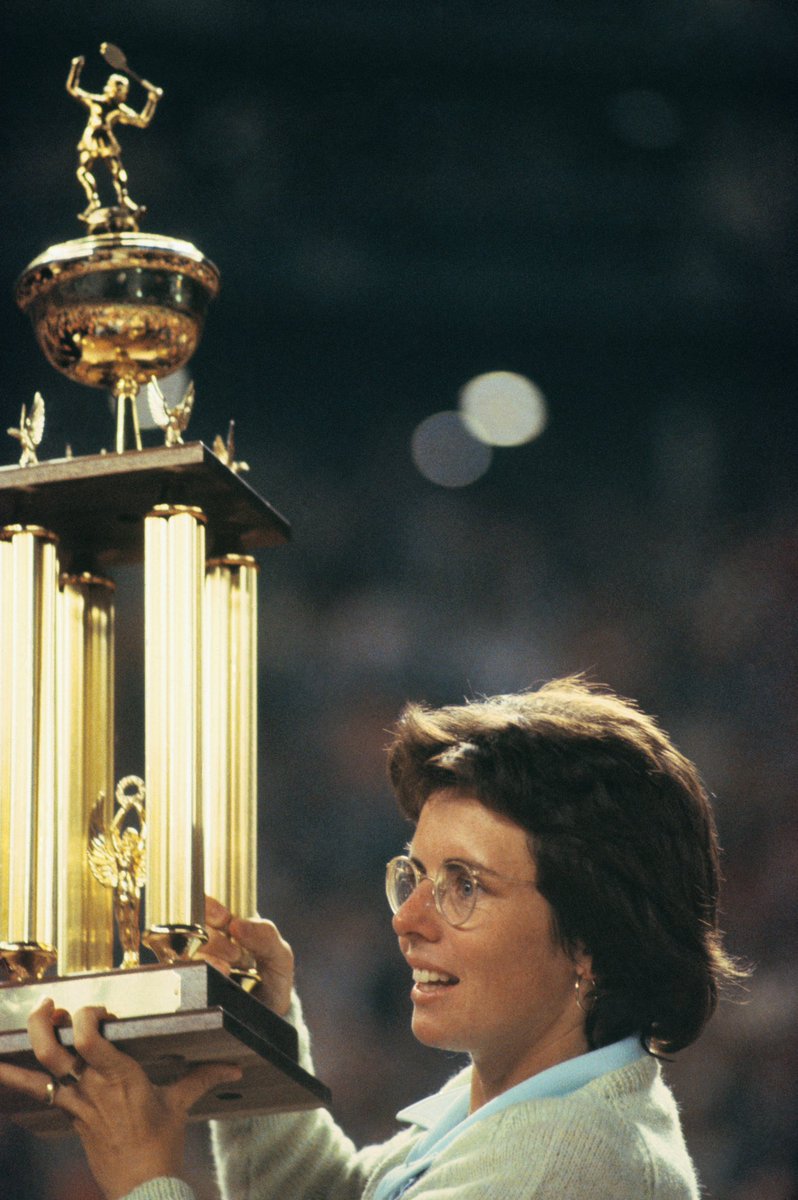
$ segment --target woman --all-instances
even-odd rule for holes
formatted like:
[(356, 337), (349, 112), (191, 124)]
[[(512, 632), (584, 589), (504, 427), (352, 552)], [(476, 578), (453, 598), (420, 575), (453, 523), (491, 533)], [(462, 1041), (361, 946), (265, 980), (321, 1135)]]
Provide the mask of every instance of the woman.
[[(687, 1200), (699, 1194), (673, 1098), (662, 1079), (658, 1058), (692, 1043), (715, 1008), (719, 983), (742, 974), (723, 953), (717, 924), (718, 846), (709, 800), (695, 770), (651, 719), (626, 700), (569, 678), (532, 692), (437, 710), (407, 706), (389, 748), (389, 770), (401, 807), (416, 827), (408, 851), (388, 864), (386, 889), (401, 950), (412, 972), (413, 1031), (425, 1045), (468, 1053), (472, 1062), (437, 1094), (399, 1114), (406, 1127), (387, 1143), (358, 1152), (325, 1111), (217, 1121), (211, 1130), (222, 1192), (230, 1200), (398, 1200), (443, 1200), (454, 1195), (465, 1200)], [(220, 1064), (201, 1068), (169, 1088), (152, 1087), (136, 1064), (99, 1035), (100, 1010), (86, 1008), (74, 1015), (76, 1056), (57, 1042), (52, 1027), (63, 1017), (46, 1003), (30, 1018), (30, 1036), (39, 1061), (54, 1078), (3, 1065), (0, 1081), (54, 1103), (72, 1115), (98, 1182), (109, 1200), (191, 1200), (192, 1191), (181, 1179), (184, 1113), (205, 1090), (237, 1075)], [(243, 947), (255, 954), (263, 979), (261, 998), (299, 1029), (303, 1064), (312, 1070), (307, 1035), (293, 988), (293, 953), (270, 922), (241, 920), (210, 901), (208, 958), (227, 970)]]

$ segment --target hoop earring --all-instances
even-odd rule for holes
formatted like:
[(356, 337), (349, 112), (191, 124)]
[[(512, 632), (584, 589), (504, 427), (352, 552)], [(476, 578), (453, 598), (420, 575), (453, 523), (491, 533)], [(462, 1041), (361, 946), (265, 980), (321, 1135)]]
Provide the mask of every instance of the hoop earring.
[[(585, 976), (577, 974), (575, 981), (575, 997), (577, 1005), (582, 1012), (588, 1015), (591, 1010), (592, 1005), (585, 1007), (581, 993), (581, 986), (584, 981), (595, 987), (595, 981), (591, 979), (586, 980)], [(590, 1000), (594, 999), (594, 992), (590, 991), (584, 999)]]

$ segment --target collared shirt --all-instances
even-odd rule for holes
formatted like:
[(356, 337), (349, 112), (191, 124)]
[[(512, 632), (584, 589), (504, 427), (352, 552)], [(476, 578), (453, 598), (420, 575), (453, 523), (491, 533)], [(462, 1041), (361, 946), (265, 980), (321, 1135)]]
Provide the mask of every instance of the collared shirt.
[(397, 1113), (397, 1119), (416, 1125), (426, 1130), (410, 1151), (405, 1162), (386, 1173), (376, 1190), (374, 1200), (397, 1200), (428, 1169), (435, 1159), (458, 1135), (478, 1122), (514, 1104), (531, 1099), (561, 1097), (575, 1091), (599, 1076), (630, 1064), (646, 1054), (638, 1037), (631, 1036), (623, 1040), (565, 1061), (530, 1077), (499, 1095), (469, 1115), (470, 1087), (469, 1081), (435, 1094), (409, 1106)]

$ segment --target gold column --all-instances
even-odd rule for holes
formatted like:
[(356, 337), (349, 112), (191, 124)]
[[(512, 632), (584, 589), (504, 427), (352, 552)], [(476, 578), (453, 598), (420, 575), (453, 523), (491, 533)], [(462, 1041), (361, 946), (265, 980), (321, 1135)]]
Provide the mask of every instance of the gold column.
[(205, 890), (238, 915), (249, 917), (257, 913), (257, 587), (258, 564), (252, 556), (232, 554), (208, 561), (205, 598), (204, 753), (203, 769), (205, 844)]
[(85, 573), (62, 576), (58, 605), (57, 673), (58, 807), (58, 974), (62, 975), (113, 968), (113, 892), (97, 882), (88, 865), (89, 822), (101, 791), (105, 798), (100, 817), (102, 828), (109, 829), (113, 815), (114, 607), (114, 583), (105, 578)]
[(145, 750), (148, 834), (145, 942), (163, 962), (189, 958), (208, 936), (204, 930), (201, 729), (202, 673), (202, 617), (205, 562), (205, 515), (195, 506), (161, 504), (145, 517)]
[(21, 980), (41, 977), (55, 959), (56, 931), (56, 758), (55, 649), (58, 572), (56, 536), (39, 526), (9, 525), (0, 532), (0, 642), (3, 682), (0, 692), (0, 829), (2, 833), (0, 860), (0, 955), (15, 977)]

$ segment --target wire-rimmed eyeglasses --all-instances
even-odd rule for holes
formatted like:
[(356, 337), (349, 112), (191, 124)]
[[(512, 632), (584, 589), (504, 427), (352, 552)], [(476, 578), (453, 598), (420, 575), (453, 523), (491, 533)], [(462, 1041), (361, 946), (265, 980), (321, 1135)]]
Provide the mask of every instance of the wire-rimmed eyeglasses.
[(450, 925), (457, 929), (467, 923), (474, 911), (481, 888), (481, 875), (506, 883), (534, 885), (534, 881), (511, 879), (487, 869), (482, 870), (462, 861), (454, 859), (445, 861), (439, 868), (434, 877), (427, 874), (408, 855), (401, 855), (393, 858), (386, 866), (386, 894), (392, 912), (396, 913), (425, 879), (431, 883), (434, 903), (439, 915)]

